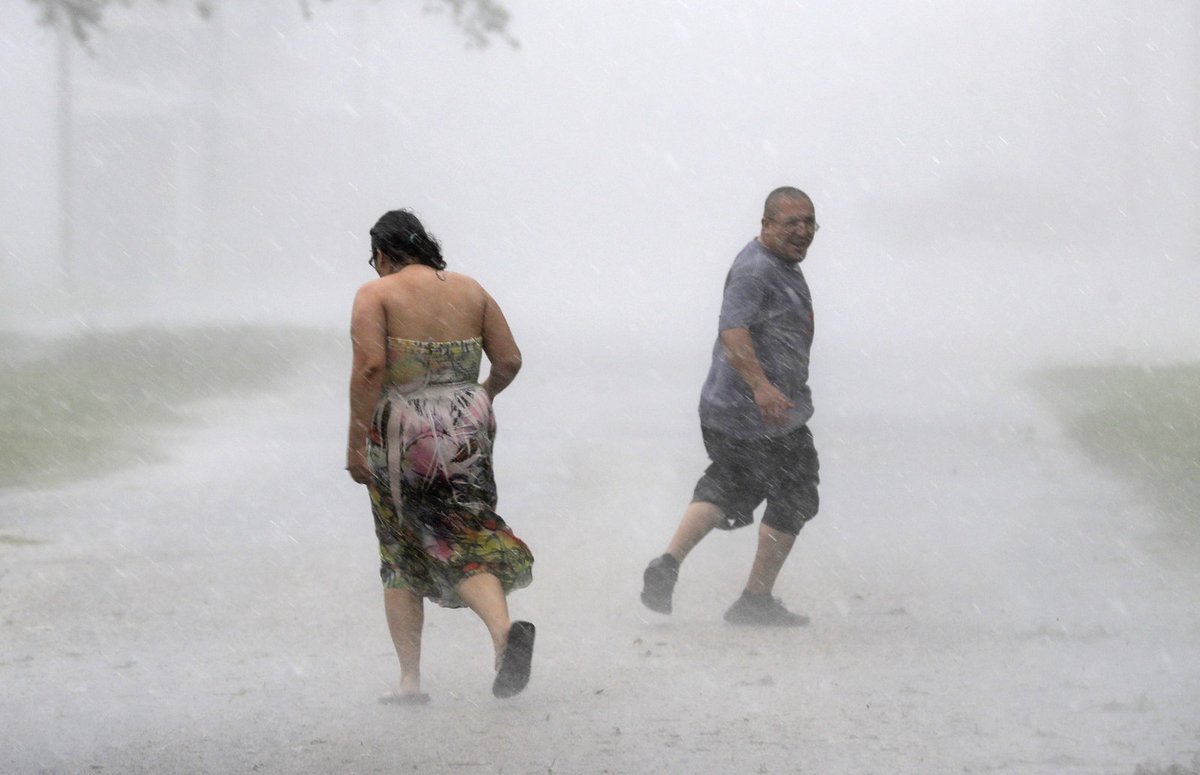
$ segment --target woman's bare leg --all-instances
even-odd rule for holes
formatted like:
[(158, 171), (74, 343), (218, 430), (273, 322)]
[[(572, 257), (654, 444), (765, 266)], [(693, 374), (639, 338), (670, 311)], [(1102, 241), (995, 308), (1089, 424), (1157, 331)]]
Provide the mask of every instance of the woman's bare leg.
[(384, 593), (385, 611), (389, 629), (399, 661), (401, 673), (399, 694), (420, 694), (420, 672), (421, 642), (424, 616), (423, 599), (407, 590), (385, 588)]
[(511, 624), (505, 596), (499, 579), (489, 573), (478, 573), (461, 581), (456, 589), (463, 602), (480, 617), (487, 628), (492, 639), (495, 652), (495, 664), (497, 670)]

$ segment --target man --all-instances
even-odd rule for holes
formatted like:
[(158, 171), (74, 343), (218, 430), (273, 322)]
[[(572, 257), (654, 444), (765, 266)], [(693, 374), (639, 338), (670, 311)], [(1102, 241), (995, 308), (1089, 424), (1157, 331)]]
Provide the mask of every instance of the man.
[(679, 567), (690, 551), (714, 528), (733, 529), (751, 524), (758, 504), (767, 503), (759, 529), (756, 555), (743, 594), (724, 614), (730, 624), (803, 626), (809, 619), (786, 609), (772, 594), (774, 584), (800, 530), (818, 512), (818, 459), (807, 423), (814, 412), (808, 382), (809, 355), (815, 329), (810, 292), (800, 268), (818, 228), (812, 199), (796, 188), (786, 187), (774, 190), (766, 199), (760, 234), (738, 254), (726, 278), (719, 323), (719, 333), (700, 403), (701, 431), (711, 463), (697, 484), (692, 499), (665, 553), (646, 567), (641, 599), (650, 610), (670, 614)]

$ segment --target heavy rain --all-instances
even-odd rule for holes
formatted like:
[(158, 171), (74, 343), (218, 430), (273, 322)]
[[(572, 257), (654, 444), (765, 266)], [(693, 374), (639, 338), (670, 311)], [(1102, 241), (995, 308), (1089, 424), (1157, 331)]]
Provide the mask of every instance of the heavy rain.
[[(805, 2), (334, 0), (78, 2), (7, 2), (0, 49), (0, 645), (0, 768), (6, 772), (897, 773), (1200, 774), (1200, 5), (1176, 0)], [(496, 401), (498, 510), (535, 552), (534, 583), (508, 599), (514, 615), (538, 623), (532, 682), (517, 698), (494, 700), (489, 633), (470, 613), (426, 606), (422, 708), (378, 704), (399, 673), (380, 600), (379, 558), (366, 491), (345, 473), (350, 300), (372, 273), (368, 229), (385, 210), (411, 207), (442, 243), (450, 268), (476, 277), (504, 309), (525, 358), (520, 377)], [(642, 568), (665, 547), (707, 462), (696, 414), (728, 268), (759, 228), (765, 194), (785, 184), (811, 194), (821, 226), (803, 266), (815, 307), (812, 429), (821, 458), (821, 513), (802, 530), (774, 591), (811, 624), (787, 629), (730, 627), (721, 614), (740, 592), (755, 548), (754, 528), (711, 535), (686, 560), (669, 617), (641, 606)]]

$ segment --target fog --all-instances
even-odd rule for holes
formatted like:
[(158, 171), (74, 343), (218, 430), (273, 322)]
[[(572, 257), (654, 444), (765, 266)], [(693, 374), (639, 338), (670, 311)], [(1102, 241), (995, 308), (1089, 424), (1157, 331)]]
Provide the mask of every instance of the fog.
[[(1196, 11), (1173, 1), (1100, 14), (1093, 5), (904, 3), (879, 8), (759, 2), (719, 13), (678, 3), (549, 8), (510, 4), (516, 49), (500, 41), (478, 50), (445, 17), (421, 12), (421, 4), (316, 3), (307, 22), (296, 4), (283, 0), (247, 8), (229, 4), (205, 22), (186, 9), (149, 3), (112, 9), (87, 51), (34, 24), (35, 12), (14, 13), (5, 38), (5, 199), (4, 267), (5, 317), (17, 323), (61, 315), (67, 279), (79, 286), (71, 307), (94, 318), (189, 306), (233, 316), (280, 316), (341, 323), (349, 294), (364, 276), (365, 232), (384, 208), (412, 206), (442, 240), (454, 265), (482, 278), (532, 340), (549, 327), (692, 336), (709, 323), (728, 258), (756, 229), (764, 192), (787, 181), (810, 191), (822, 222), (819, 258), (810, 263), (825, 325), (842, 342), (900, 335), (937, 339), (1017, 306), (1028, 327), (1059, 324), (1096, 346), (1146, 347), (1177, 330), (1196, 278)], [(1079, 319), (1116, 318), (1121, 326), (1091, 335)], [(69, 148), (69, 191), (63, 192), (62, 148)], [(70, 90), (64, 120), (59, 89)]]
[[(219, 2), (205, 19), (187, 2), (113, 6), (85, 44), (39, 23), (32, 4), (10, 3), (1, 39), (0, 323), (21, 358), (76, 336), (199, 325), (226, 332), (300, 326), (313, 337), (280, 387), (204, 397), (179, 426), (147, 432), (153, 450), (78, 481), (0, 488), (6, 604), (9, 766), (28, 771), (382, 770), (397, 760), (426, 771), (1107, 772), (1196, 772), (1200, 755), (1195, 482), (1152, 483), (1176, 508), (1085, 449), (1063, 408), (1032, 387), (1046, 368), (1166, 369), (1200, 360), (1200, 9), (1188, 2), (950, 2), (538, 3), (509, 0), (509, 37), (479, 48), (435, 3), (334, 1)], [(476, 276), (503, 306), (527, 359), (522, 376), (499, 401), (501, 511), (536, 550), (535, 584), (511, 601), (542, 628), (534, 684), (509, 710), (492, 706), (478, 624), (459, 612), (430, 612), (426, 684), (436, 701), (424, 717), (373, 705), (394, 671), (377, 599), (366, 499), (341, 476), (349, 300), (370, 273), (368, 229), (382, 212), (411, 207), (441, 241), (451, 268)], [(689, 562), (672, 619), (660, 619), (637, 605), (641, 567), (664, 546), (705, 463), (695, 413), (727, 268), (757, 229), (766, 192), (794, 184), (812, 195), (821, 229), (803, 266), (816, 306), (813, 425), (823, 464), (822, 514), (803, 534), (776, 591), (815, 620), (802, 636), (733, 632), (719, 621), (749, 562), (750, 531), (710, 538)], [(99, 643), (99, 655), (82, 656), (70, 636)], [(448, 741), (466, 728), (486, 751)]]

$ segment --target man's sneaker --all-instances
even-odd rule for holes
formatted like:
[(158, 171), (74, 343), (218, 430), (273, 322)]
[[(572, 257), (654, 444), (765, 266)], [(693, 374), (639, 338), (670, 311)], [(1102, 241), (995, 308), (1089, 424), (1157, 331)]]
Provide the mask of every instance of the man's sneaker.
[(810, 622), (808, 617), (788, 611), (780, 600), (768, 594), (758, 595), (743, 592), (742, 596), (727, 610), (724, 616), (725, 621), (737, 625), (747, 625), (793, 627), (805, 626)]
[(668, 614), (672, 613), (672, 599), (673, 589), (678, 578), (679, 562), (671, 554), (665, 554), (651, 561), (643, 573), (644, 585), (641, 595), (641, 600), (646, 607), (658, 613)]

